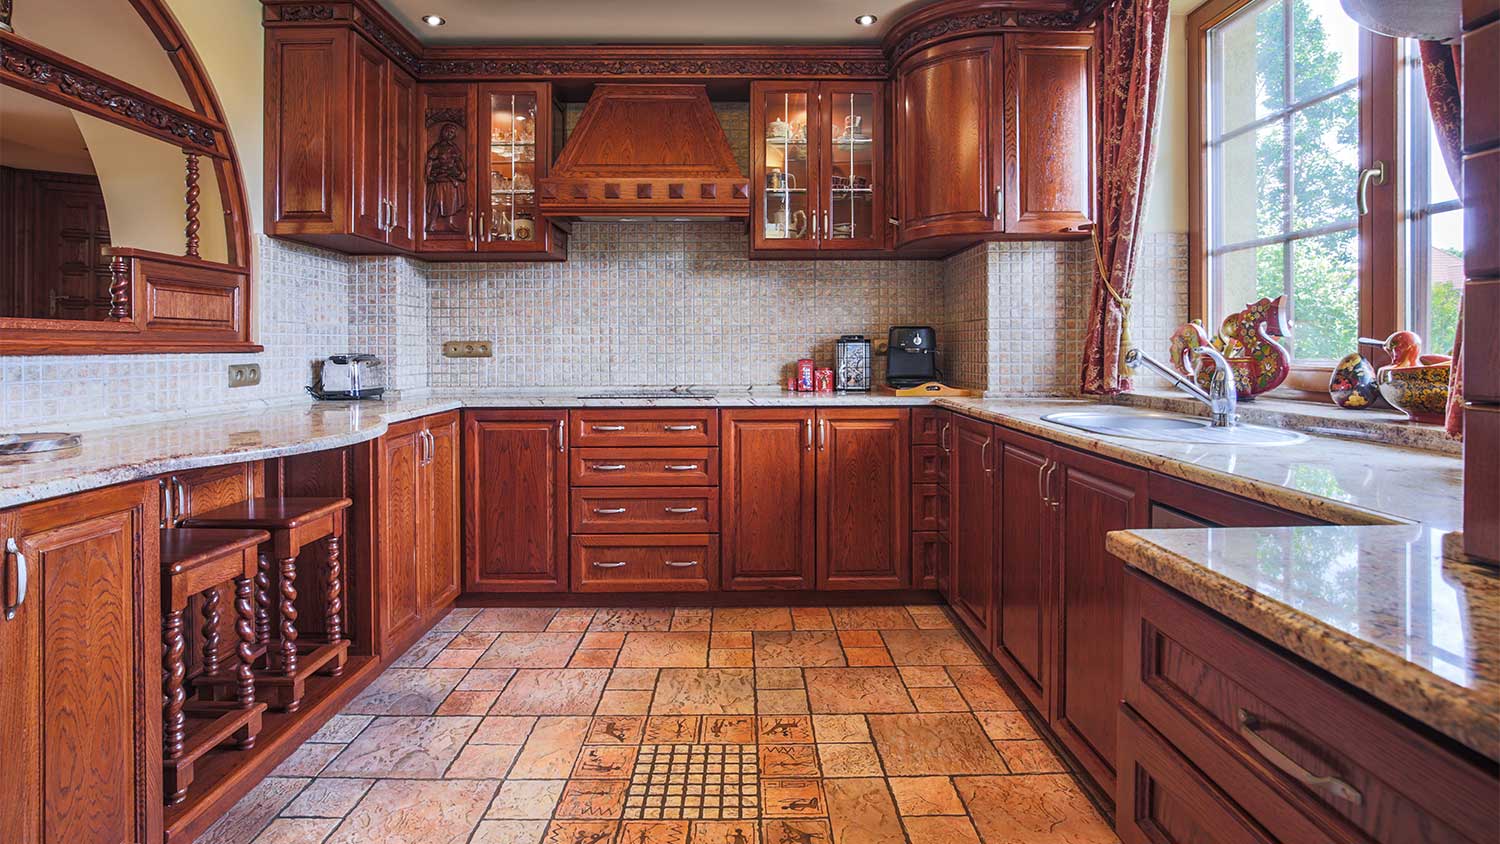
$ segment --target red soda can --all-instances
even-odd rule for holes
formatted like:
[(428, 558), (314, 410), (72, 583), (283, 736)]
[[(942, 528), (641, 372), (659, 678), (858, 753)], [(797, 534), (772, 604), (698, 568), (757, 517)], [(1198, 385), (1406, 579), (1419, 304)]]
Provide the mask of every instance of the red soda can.
[(797, 363), (797, 391), (813, 391), (815, 388), (815, 368), (813, 359), (800, 359)]
[(815, 373), (815, 387), (817, 392), (831, 392), (834, 387), (834, 374), (832, 368), (818, 368)]

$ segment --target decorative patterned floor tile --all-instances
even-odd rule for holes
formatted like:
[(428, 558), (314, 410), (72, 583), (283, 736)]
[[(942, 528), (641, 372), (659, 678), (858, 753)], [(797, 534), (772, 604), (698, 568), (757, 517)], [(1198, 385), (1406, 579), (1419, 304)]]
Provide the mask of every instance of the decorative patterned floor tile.
[(710, 744), (649, 744), (642, 746), (629, 781), (624, 806), (624, 819), (629, 820), (690, 820), (753, 819), (759, 815), (759, 768), (754, 745)]

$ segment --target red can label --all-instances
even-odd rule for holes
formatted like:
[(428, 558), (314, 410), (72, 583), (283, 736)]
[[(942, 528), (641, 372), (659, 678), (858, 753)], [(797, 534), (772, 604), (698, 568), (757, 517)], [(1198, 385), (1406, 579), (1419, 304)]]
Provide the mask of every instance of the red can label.
[(797, 364), (797, 391), (813, 391), (815, 388), (815, 368), (813, 359), (800, 359)]
[(821, 368), (816, 370), (815, 377), (815, 383), (816, 391), (821, 392), (829, 392), (833, 390), (834, 386), (834, 374), (832, 368)]

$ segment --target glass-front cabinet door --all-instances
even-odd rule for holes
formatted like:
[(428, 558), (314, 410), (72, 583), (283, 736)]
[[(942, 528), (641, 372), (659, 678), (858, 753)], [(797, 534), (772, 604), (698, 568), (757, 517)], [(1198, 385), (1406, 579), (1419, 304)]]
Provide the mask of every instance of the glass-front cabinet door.
[(823, 83), (819, 91), (822, 133), (822, 178), (820, 202), (824, 216), (819, 229), (822, 249), (879, 249), (884, 241), (885, 221), (881, 203), (883, 152), (881, 111), (882, 91), (880, 83)]
[(479, 90), (480, 134), (477, 145), (481, 162), (478, 174), (479, 213), (476, 223), (477, 248), (481, 251), (534, 251), (541, 248), (550, 231), (539, 213), (537, 182), (546, 175), (552, 152), (552, 114), (549, 85), (543, 84), (482, 85)]
[(814, 83), (765, 82), (752, 84), (751, 125), (752, 179), (752, 248), (758, 250), (782, 250), (805, 251), (817, 248), (819, 209), (817, 202), (819, 198), (816, 137), (818, 110)]

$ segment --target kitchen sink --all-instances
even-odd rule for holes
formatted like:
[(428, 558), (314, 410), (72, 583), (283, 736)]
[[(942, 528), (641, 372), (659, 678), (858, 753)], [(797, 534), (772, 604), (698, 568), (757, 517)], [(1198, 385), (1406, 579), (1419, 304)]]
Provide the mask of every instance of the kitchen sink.
[(32, 433), (0, 434), (0, 456), (25, 455), (75, 448), (81, 444), (81, 437), (77, 434), (57, 432), (47, 432), (43, 433)]
[(1196, 417), (1118, 409), (1067, 411), (1045, 415), (1043, 420), (1102, 435), (1167, 442), (1233, 445), (1285, 445), (1303, 442), (1308, 438), (1302, 433), (1252, 425), (1238, 425), (1227, 427), (1213, 427), (1209, 420)]

